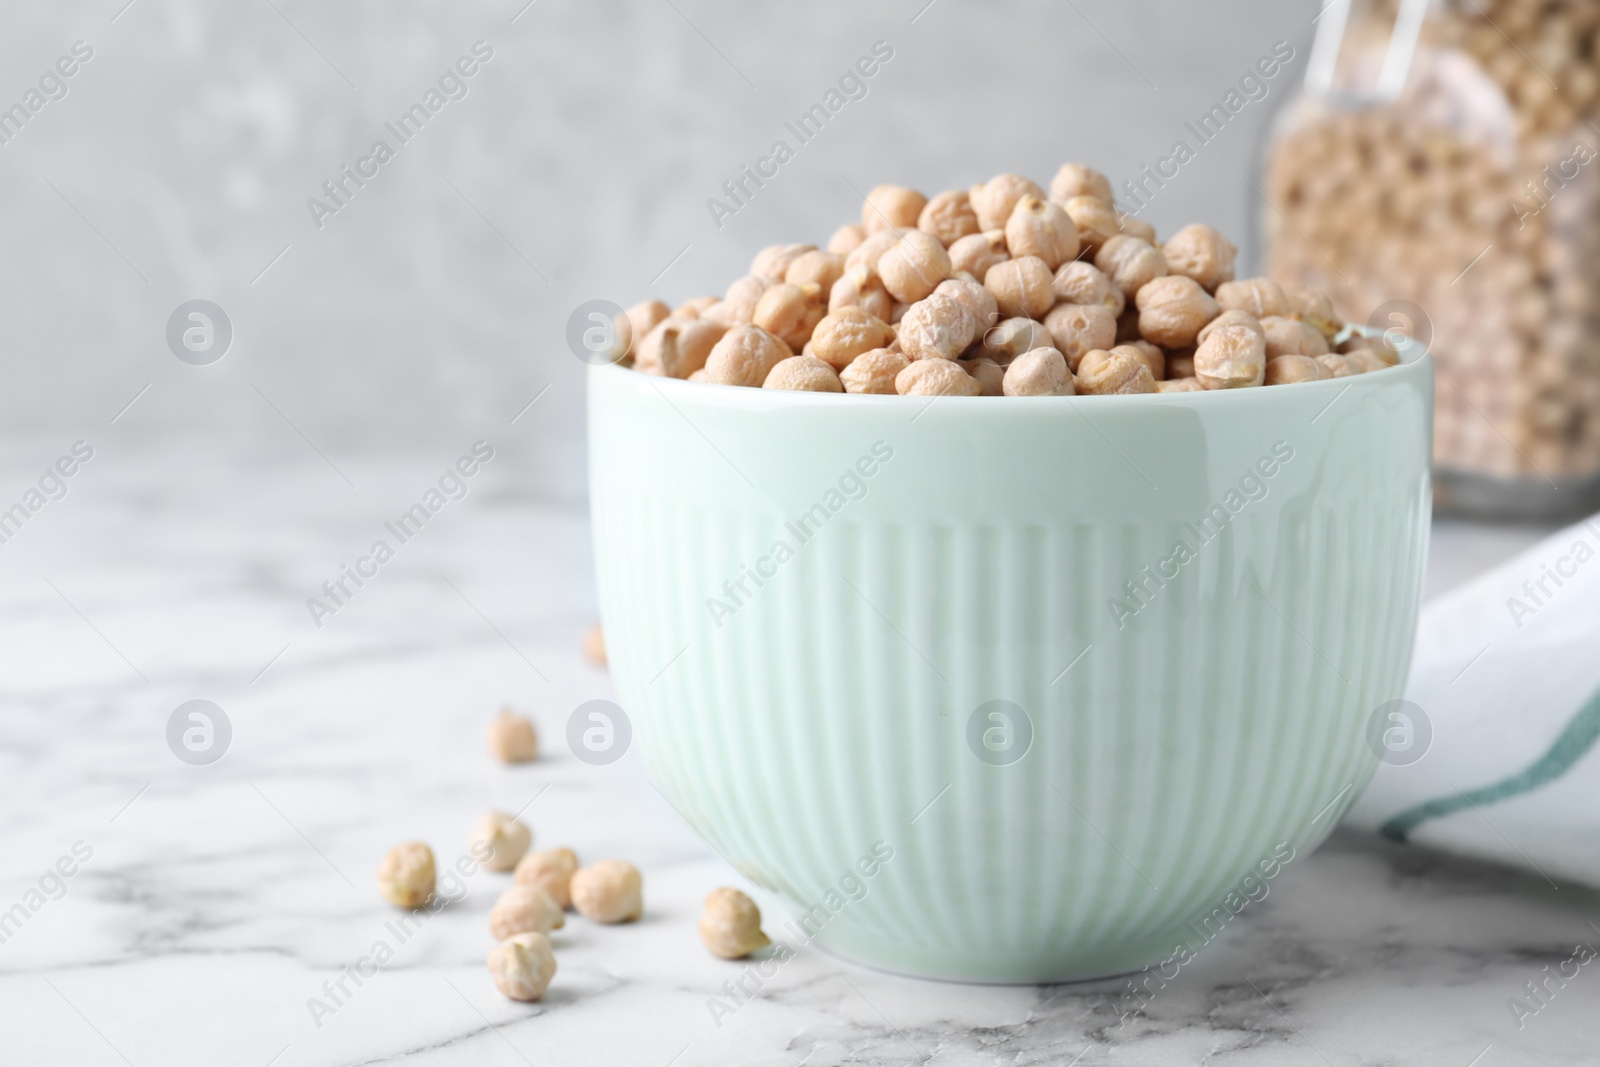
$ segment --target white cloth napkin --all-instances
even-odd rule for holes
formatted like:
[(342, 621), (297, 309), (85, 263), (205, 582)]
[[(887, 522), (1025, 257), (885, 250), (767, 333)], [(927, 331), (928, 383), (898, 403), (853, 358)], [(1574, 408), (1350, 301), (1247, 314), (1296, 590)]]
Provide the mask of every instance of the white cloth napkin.
[(1345, 824), (1379, 832), (1390, 838), (1527, 868), (1554, 882), (1564, 880), (1600, 887), (1600, 674), (1600, 519), (1599, 515), (1561, 531), (1500, 566), (1423, 607), (1405, 700), (1411, 703), (1377, 710), (1370, 735), (1384, 761), (1368, 788), (1346, 815)]

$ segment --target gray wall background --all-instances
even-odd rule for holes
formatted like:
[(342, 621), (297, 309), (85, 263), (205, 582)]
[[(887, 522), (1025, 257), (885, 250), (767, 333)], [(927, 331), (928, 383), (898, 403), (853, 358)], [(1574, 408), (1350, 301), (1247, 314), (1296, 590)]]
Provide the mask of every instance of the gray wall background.
[[(1316, 5), (1255, 0), (1025, 3), (960, 0), (787, 4), (703, 0), (429, 2), (228, 0), (101, 0), (0, 7), (0, 107), (18, 101), (77, 39), (95, 54), (0, 152), (0, 335), (3, 435), (70, 439), (104, 427), (147, 383), (150, 387), (114, 427), (118, 436), (243, 455), (308, 454), (306, 438), (334, 454), (412, 448), (449, 451), (493, 431), (545, 492), (582, 493), (582, 367), (563, 342), (566, 317), (584, 299), (682, 298), (721, 291), (767, 242), (825, 239), (836, 225), (859, 217), (858, 191), (887, 180), (934, 192), (1012, 169), (1046, 183), (1062, 160), (1087, 161), (1120, 181), (1167, 152), (1188, 121), (1216, 102), (1281, 38), (1295, 45), (1296, 60), (1165, 188), (1144, 215), (1164, 233), (1198, 220), (1245, 238), (1261, 205), (1245, 181), (1258, 171), (1267, 122), (1302, 79)], [(704, 201), (781, 136), (878, 39), (891, 43), (895, 58), (737, 216), (715, 229)], [(235, 327), (232, 350), (209, 368), (183, 365), (165, 347), (165, 321), (179, 303), (200, 296), (221, 304)], [(480, 39), (495, 57), (403, 148), (384, 129)], [(398, 155), (319, 231), (305, 201), (382, 136)], [(510, 417), (548, 385), (548, 393), (511, 428)]]

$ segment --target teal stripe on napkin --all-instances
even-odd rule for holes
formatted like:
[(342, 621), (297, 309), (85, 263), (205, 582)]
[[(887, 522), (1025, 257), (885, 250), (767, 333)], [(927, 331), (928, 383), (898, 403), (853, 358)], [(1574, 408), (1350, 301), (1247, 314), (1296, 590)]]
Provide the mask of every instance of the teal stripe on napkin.
[(1548, 750), (1536, 761), (1520, 773), (1487, 786), (1453, 796), (1440, 798), (1415, 806), (1387, 820), (1380, 828), (1381, 835), (1402, 843), (1425, 821), (1451, 814), (1469, 807), (1490, 804), (1531, 791), (1564, 774), (1591, 748), (1600, 736), (1600, 692), (1597, 692), (1572, 718)]

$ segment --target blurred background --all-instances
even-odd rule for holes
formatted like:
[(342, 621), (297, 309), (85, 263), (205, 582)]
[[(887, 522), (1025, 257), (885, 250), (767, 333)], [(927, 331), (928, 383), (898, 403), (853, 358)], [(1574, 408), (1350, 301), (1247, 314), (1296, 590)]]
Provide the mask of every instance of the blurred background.
[[(111, 0), (107, 2), (8, 6), (0, 39), (0, 103), (18, 102), (80, 40), (94, 53), (0, 150), (3, 382), (0, 423), (10, 437), (103, 438), (113, 451), (159, 441), (233, 456), (309, 456), (308, 440), (330, 454), (456, 447), (499, 429), (547, 385), (551, 391), (502, 438), (525, 487), (573, 499), (582, 495), (582, 367), (563, 342), (566, 317), (583, 300), (683, 299), (722, 291), (765, 243), (825, 240), (838, 224), (859, 218), (860, 194), (884, 181), (936, 192), (1012, 169), (1046, 183), (1063, 160), (1088, 161), (1121, 185), (1166, 154), (1196, 120), (1282, 41), (1295, 57), (1140, 213), (1164, 232), (1201, 220), (1248, 244), (1257, 211), (1264, 129), (1276, 108), (1299, 89), (1316, 4), (1236, 0), (1215, 4), (1073, 2), (976, 4), (961, 0), (791, 6), (679, 0), (309, 4), (299, 0)], [(748, 204), (717, 227), (705, 202), (788, 131), (879, 40), (894, 57)], [(228, 314), (235, 335), (225, 359), (204, 368), (178, 362), (164, 341), (167, 318), (182, 301), (212, 300)], [(385, 130), (480, 40), (494, 55), (407, 145)], [(396, 156), (319, 227), (306, 203), (383, 138)]]

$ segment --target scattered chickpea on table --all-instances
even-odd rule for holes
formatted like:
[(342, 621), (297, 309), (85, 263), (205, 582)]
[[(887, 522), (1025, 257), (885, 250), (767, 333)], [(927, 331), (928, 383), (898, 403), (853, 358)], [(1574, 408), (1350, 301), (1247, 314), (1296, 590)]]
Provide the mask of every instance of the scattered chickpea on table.
[(1148, 223), (1118, 211), (1106, 176), (1080, 163), (1066, 163), (1045, 190), (1027, 178), (1005, 173), (970, 187), (926, 195), (904, 186), (878, 185), (867, 195), (859, 221), (839, 227), (822, 250), (807, 243), (764, 247), (722, 297), (699, 297), (674, 308), (650, 299), (625, 311), (633, 340), (624, 361), (642, 373), (708, 383), (795, 391), (924, 396), (1059, 396), (1208, 391), (1326, 380), (1383, 369), (1399, 362), (1397, 352), (1342, 323), (1325, 293), (1282, 286), (1268, 278), (1235, 279), (1236, 246), (1210, 225), (1188, 225), (1162, 243)]
[(376, 874), (380, 892), (386, 899), (398, 907), (413, 909), (421, 907), (433, 896), (436, 884), (436, 869), (434, 855), (427, 844), (413, 841), (395, 845), (383, 858)]
[(580, 865), (574, 850), (568, 848), (558, 848), (527, 853), (517, 864), (514, 877), (517, 884), (539, 886), (563, 909), (570, 908), (572, 904), (570, 882)]
[(492, 950), (488, 958), (488, 969), (498, 990), (509, 999), (527, 1002), (541, 1000), (558, 967), (550, 941), (544, 933), (530, 931), (517, 934), (503, 941)]
[(523, 823), (504, 812), (490, 811), (481, 817), (473, 827), (468, 840), (469, 851), (490, 871), (512, 871), (531, 845), (532, 839), (531, 830)]
[(642, 916), (642, 878), (638, 869), (628, 862), (616, 860), (602, 860), (590, 867), (579, 869), (570, 878), (570, 891), (572, 904), (580, 914), (592, 921), (608, 924), (636, 921)]
[[(534, 835), (529, 827), (511, 815), (492, 809), (477, 820), (468, 835), (469, 852), (490, 872), (514, 872), (513, 884), (502, 892), (488, 914), (488, 930), (497, 943), (486, 960), (495, 987), (509, 999), (531, 1003), (542, 999), (558, 968), (549, 932), (564, 928), (569, 907), (595, 923), (610, 925), (637, 921), (643, 914), (642, 875), (633, 864), (611, 858), (581, 868), (576, 852), (566, 847), (529, 851)], [(745, 893), (724, 886), (708, 894), (699, 924), (700, 938), (710, 953), (726, 960), (741, 959), (772, 943), (760, 926), (760, 909)], [(433, 851), (425, 842), (411, 841), (396, 845), (385, 854), (376, 870), (379, 893), (391, 903), (406, 909), (441, 906), (435, 899), (437, 873)], [(537, 757), (537, 742), (531, 721), (505, 707), (490, 726), (491, 753), (504, 762), (522, 762)], [(583, 642), (585, 654), (603, 647), (597, 624)]]
[(503, 708), (499, 716), (492, 722), (490, 730), (490, 748), (495, 757), (503, 763), (521, 763), (537, 759), (538, 751), (537, 733), (531, 720), (516, 713), (508, 707)]
[(532, 931), (543, 933), (560, 928), (566, 923), (563, 909), (543, 888), (534, 884), (517, 884), (503, 893), (490, 912), (489, 927), (491, 934), (498, 940), (505, 940), (517, 934)]
[(703, 943), (712, 954), (724, 959), (741, 959), (770, 944), (770, 938), (760, 929), (760, 910), (751, 898), (737, 889), (722, 887), (714, 890), (707, 896), (699, 926), (699, 932)]

